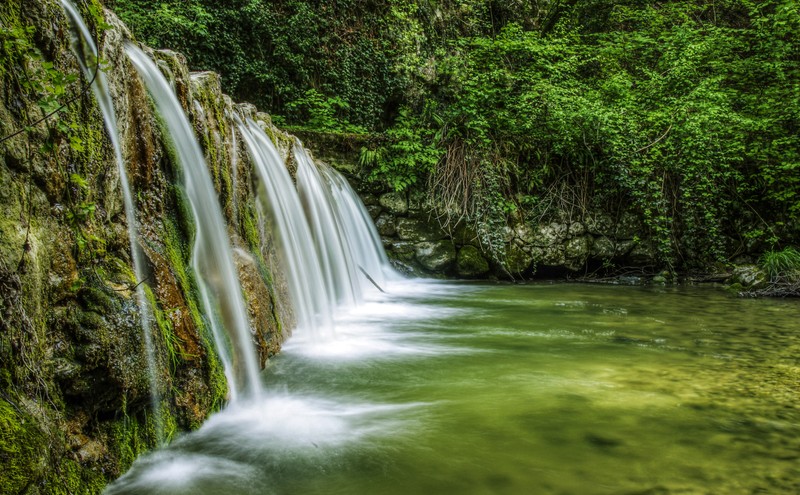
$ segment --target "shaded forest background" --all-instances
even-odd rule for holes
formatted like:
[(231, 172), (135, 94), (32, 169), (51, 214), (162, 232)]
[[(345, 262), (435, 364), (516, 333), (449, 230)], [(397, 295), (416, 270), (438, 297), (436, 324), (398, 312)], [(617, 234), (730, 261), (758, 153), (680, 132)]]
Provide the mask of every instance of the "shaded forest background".
[(703, 268), (736, 260), (741, 255), (780, 249), (798, 243), (800, 208), (800, 14), (796, 0), (611, 0), (475, 1), (340, 0), (327, 2), (292, 0), (117, 0), (110, 4), (141, 40), (153, 46), (184, 51), (193, 69), (220, 72), (226, 92), (268, 110), (283, 127), (346, 135), (361, 145), (360, 162), (368, 177), (398, 191), (414, 188), (426, 190), (445, 227), (464, 221), (474, 223), (489, 245), (505, 224), (541, 218), (553, 209), (589, 216), (595, 211), (632, 210), (646, 228), (643, 234), (665, 267), (680, 269)]

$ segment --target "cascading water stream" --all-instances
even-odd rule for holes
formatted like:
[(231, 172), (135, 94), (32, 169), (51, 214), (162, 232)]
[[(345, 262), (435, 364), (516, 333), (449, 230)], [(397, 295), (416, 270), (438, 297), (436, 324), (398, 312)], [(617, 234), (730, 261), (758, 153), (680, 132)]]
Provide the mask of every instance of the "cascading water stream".
[(350, 252), (351, 258), (355, 260), (360, 270), (365, 271), (364, 275), (372, 279), (377, 285), (382, 286), (388, 281), (397, 280), (401, 277), (391, 266), (382, 244), (379, 234), (363, 203), (344, 177), (330, 166), (319, 163), (318, 168), (333, 198), (332, 206), (335, 215), (343, 228)]
[(363, 291), (359, 281), (358, 268), (349, 245), (349, 241), (341, 221), (336, 215), (334, 206), (336, 199), (322, 177), (319, 170), (298, 139), (294, 144), (293, 151), (297, 164), (297, 189), (313, 234), (314, 243), (322, 263), (325, 276), (329, 280), (334, 292), (335, 301), (341, 305), (352, 306), (363, 300)]
[(112, 146), (120, 180), (134, 272), (136, 279), (136, 296), (145, 346), (151, 394), (151, 405), (154, 411), (157, 438), (159, 442), (163, 441), (163, 426), (161, 421), (158, 376), (156, 368), (156, 359), (151, 337), (152, 316), (144, 285), (146, 264), (144, 254), (138, 242), (136, 211), (120, 143), (115, 111), (104, 72), (99, 65), (99, 52), (82, 18), (75, 7), (67, 0), (61, 0), (62, 7), (67, 15), (71, 28), (71, 45), (84, 75), (92, 84), (92, 90), (102, 114)]
[(269, 138), (257, 124), (249, 119), (246, 125), (237, 119), (239, 128), (253, 161), (259, 180), (259, 197), (265, 203), (274, 227), (274, 233), (279, 243), (279, 253), (286, 268), (289, 289), (299, 328), (307, 330), (318, 338), (330, 333), (332, 326), (332, 292), (323, 275), (320, 261), (314, 246), (312, 235), (303, 213), (301, 202), (290, 176), (277, 150)]
[[(192, 259), (193, 268), (197, 278), (203, 305), (211, 326), (218, 350), (225, 366), (232, 400), (236, 400), (238, 396), (256, 397), (260, 394), (258, 368), (244, 301), (233, 259), (232, 252), (219, 202), (201, 151), (187, 119), (175, 95), (165, 78), (146, 54), (129, 42), (125, 48), (129, 58), (144, 81), (164, 122), (174, 146), (181, 166), (184, 185), (195, 220), (196, 234)], [(227, 356), (226, 331), (232, 347), (231, 356)]]

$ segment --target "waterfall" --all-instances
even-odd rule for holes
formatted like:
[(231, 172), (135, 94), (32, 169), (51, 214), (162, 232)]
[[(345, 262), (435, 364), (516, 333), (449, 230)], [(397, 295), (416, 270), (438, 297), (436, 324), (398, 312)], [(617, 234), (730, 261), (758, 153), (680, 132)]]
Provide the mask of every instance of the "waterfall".
[[(245, 306), (221, 209), (202, 153), (186, 116), (169, 84), (153, 62), (139, 49), (128, 42), (126, 49), (129, 58), (144, 81), (151, 94), (175, 148), (182, 171), (183, 185), (191, 206), (196, 226), (196, 236), (193, 249), (192, 264), (198, 283), (201, 300), (223, 363), (231, 392), (231, 399), (235, 401), (240, 394), (253, 397), (259, 394), (260, 388), (257, 363)], [(232, 348), (229, 356), (225, 336), (226, 332)]]
[[(363, 203), (344, 177), (330, 166), (320, 163), (318, 167), (325, 184), (329, 189), (334, 200), (332, 206), (335, 215), (342, 226), (350, 253), (351, 258), (358, 263), (358, 267), (365, 277), (371, 278), (377, 285), (383, 286), (386, 282), (399, 279), (400, 275), (391, 267), (376, 227)], [(362, 286), (366, 285), (362, 276), (361, 281)]]
[(293, 151), (297, 164), (297, 187), (307, 218), (312, 230), (314, 244), (323, 266), (323, 272), (333, 290), (333, 296), (338, 304), (351, 306), (362, 300), (362, 289), (357, 280), (357, 266), (348, 245), (348, 239), (341, 223), (334, 213), (335, 198), (323, 179), (319, 170), (298, 139), (294, 146)]
[(332, 329), (332, 288), (322, 273), (322, 267), (314, 245), (312, 234), (304, 216), (299, 196), (277, 150), (270, 139), (254, 121), (248, 121), (246, 125), (239, 120), (238, 127), (253, 161), (259, 180), (259, 197), (264, 202), (273, 226), (273, 233), (278, 240), (279, 254), (286, 270), (289, 289), (299, 328), (304, 329), (318, 336)]
[(150, 383), (151, 405), (154, 412), (157, 440), (163, 442), (163, 426), (161, 420), (155, 352), (152, 342), (151, 330), (152, 326), (152, 316), (144, 285), (146, 264), (144, 254), (138, 241), (136, 211), (120, 143), (115, 111), (104, 72), (99, 66), (99, 52), (82, 18), (75, 7), (67, 0), (61, 0), (62, 7), (67, 15), (71, 28), (71, 45), (85, 78), (92, 82), (92, 90), (102, 114), (108, 135), (112, 145), (115, 160), (119, 174), (136, 284), (136, 298), (141, 320), (141, 327), (145, 344), (146, 358)]

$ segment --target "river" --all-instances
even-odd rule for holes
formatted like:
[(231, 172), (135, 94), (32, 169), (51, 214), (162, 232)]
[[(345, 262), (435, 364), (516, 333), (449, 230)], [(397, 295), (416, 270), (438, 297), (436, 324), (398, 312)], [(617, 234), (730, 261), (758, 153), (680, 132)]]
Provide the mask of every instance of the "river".
[(556, 283), (500, 284), (410, 281), (395, 283), (352, 312), (337, 316), (336, 334), (326, 341), (306, 340), (299, 330), (261, 376), (266, 390), (259, 402), (237, 403), (211, 417), (200, 430), (178, 438), (167, 447), (139, 458), (128, 473), (108, 488), (107, 494), (649, 494), (800, 493), (800, 304), (795, 300), (746, 300), (711, 287), (639, 287)]

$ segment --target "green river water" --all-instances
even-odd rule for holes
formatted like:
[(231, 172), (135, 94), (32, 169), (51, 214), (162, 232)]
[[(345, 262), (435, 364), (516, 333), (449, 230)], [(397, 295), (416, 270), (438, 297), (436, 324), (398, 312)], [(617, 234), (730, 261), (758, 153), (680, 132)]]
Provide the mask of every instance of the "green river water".
[(655, 494), (800, 494), (800, 302), (793, 300), (754, 300), (737, 298), (715, 287), (636, 287), (571, 284), (490, 285), (425, 282), (408, 282), (389, 288), (390, 296), (379, 297), (339, 320), (335, 336), (322, 343), (295, 335), (264, 372), (264, 397), (249, 404), (235, 404), (213, 417), (198, 431), (138, 460), (130, 471), (107, 490), (109, 494)]

